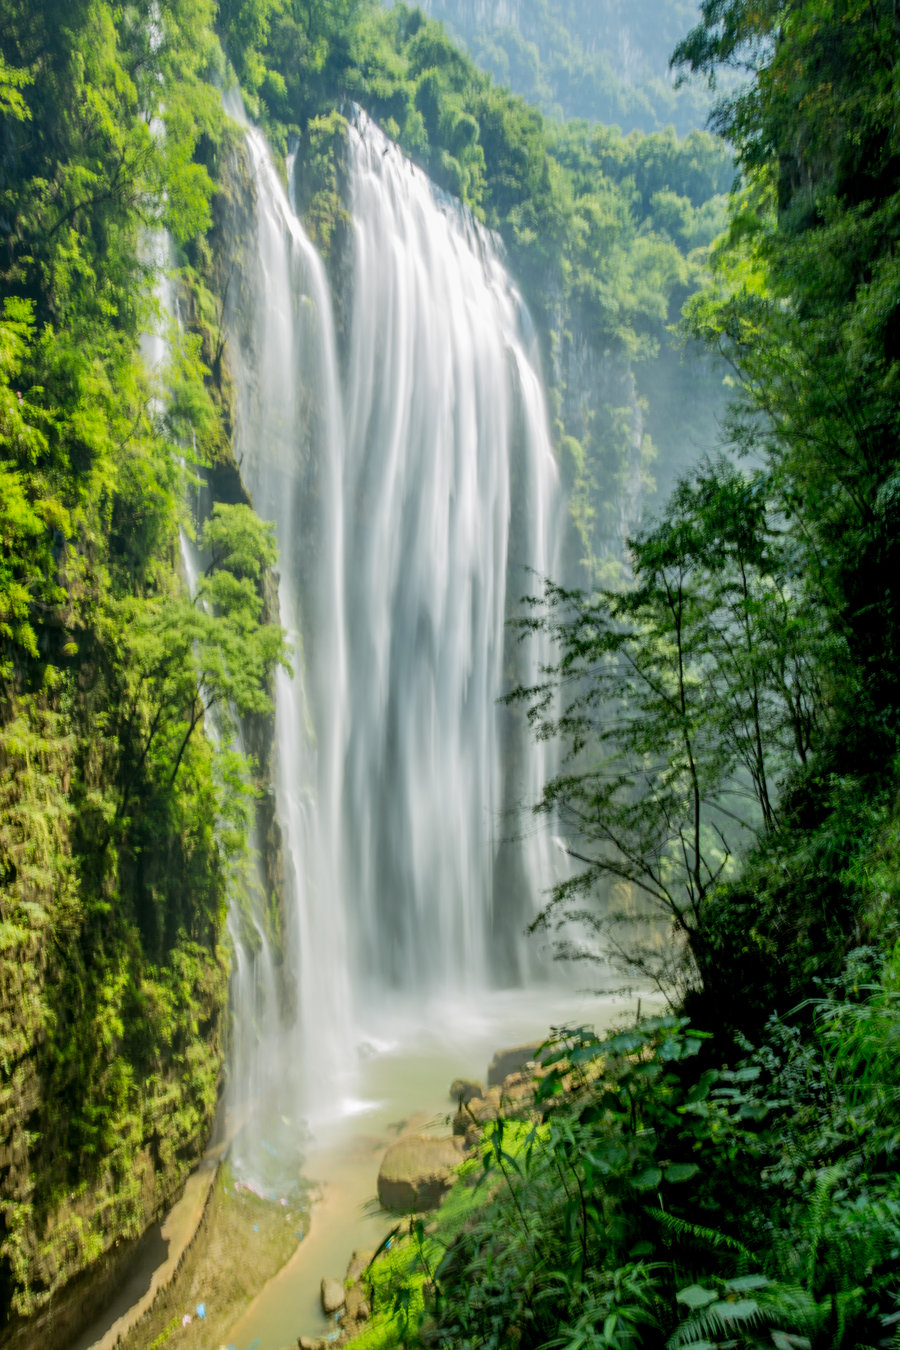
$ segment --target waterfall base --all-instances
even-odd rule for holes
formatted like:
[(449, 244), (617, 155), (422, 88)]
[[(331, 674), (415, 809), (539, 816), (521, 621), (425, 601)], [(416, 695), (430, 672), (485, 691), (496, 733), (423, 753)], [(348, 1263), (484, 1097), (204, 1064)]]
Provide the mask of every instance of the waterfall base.
[[(319, 1295), (322, 1277), (341, 1276), (354, 1249), (375, 1248), (397, 1220), (379, 1208), (375, 1196), (378, 1171), (385, 1149), (403, 1133), (449, 1133), (453, 1104), (447, 1092), (453, 1078), (485, 1078), (488, 1062), (499, 1048), (543, 1038), (550, 1026), (589, 1024), (601, 1029), (634, 1016), (636, 996), (576, 994), (548, 987), (483, 995), (471, 1002), (412, 1007), (408, 1002), (382, 1006), (373, 1017), (358, 1066), (357, 1098), (322, 1104), (322, 1117), (305, 1141), (306, 1188), (271, 1200), (238, 1181), (226, 1161), (200, 1209), (193, 1190), (160, 1228), (170, 1244), (134, 1283), (124, 1286), (100, 1323), (78, 1342), (74, 1350), (144, 1350), (165, 1340), (166, 1350), (220, 1350), (280, 1350), (295, 1346), (299, 1335), (320, 1337), (336, 1329), (322, 1314)], [(295, 1165), (293, 1147), (284, 1161), (285, 1174)], [(655, 995), (641, 990), (642, 1005), (651, 1006)], [(198, 1189), (197, 1173), (188, 1186)]]
[[(360, 1096), (366, 1107), (312, 1138), (306, 1164), (308, 1173), (318, 1181), (320, 1197), (313, 1210), (310, 1233), (281, 1272), (262, 1291), (231, 1330), (225, 1342), (239, 1350), (279, 1350), (296, 1344), (298, 1335), (321, 1336), (336, 1328), (322, 1314), (319, 1297), (321, 1278), (342, 1276), (354, 1249), (377, 1247), (397, 1219), (378, 1208), (375, 1193), (378, 1170), (385, 1148), (401, 1134), (430, 1132), (449, 1134), (453, 1107), (448, 1090), (454, 1078), (485, 1078), (488, 1063), (498, 1048), (542, 1039), (550, 1026), (590, 1024), (599, 1029), (634, 1016), (637, 996), (573, 994), (546, 986), (542, 989), (504, 991), (481, 996), (476, 1004), (417, 1009), (417, 1024), (403, 1018), (403, 1004), (383, 1008), (373, 1022), (369, 1056), (360, 1067)], [(655, 995), (641, 991), (642, 1004), (649, 1007)]]

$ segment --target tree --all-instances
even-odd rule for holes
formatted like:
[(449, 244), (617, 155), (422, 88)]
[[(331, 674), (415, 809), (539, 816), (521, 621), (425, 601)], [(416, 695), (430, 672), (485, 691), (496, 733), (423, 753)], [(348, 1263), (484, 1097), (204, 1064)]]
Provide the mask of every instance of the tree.
[(895, 735), (900, 696), (900, 619), (894, 579), (900, 569), (897, 480), (900, 438), (900, 264), (895, 247), (900, 223), (898, 100), (900, 93), (900, 26), (894, 0), (765, 0), (704, 0), (700, 22), (674, 54), (682, 69), (715, 79), (721, 66), (741, 68), (753, 77), (719, 105), (716, 122), (734, 145), (746, 177), (727, 239), (715, 256), (714, 287), (690, 306), (689, 319), (694, 334), (716, 347), (732, 364), (738, 392), (730, 429), (734, 441), (766, 460), (781, 506), (803, 544), (803, 566), (836, 630), (846, 634), (858, 673), (846, 722), (866, 725), (876, 738)]
[(181, 770), (192, 739), (206, 717), (215, 711), (218, 737), (227, 747), (234, 735), (234, 717), (271, 711), (270, 680), (278, 663), (286, 664), (285, 634), (278, 624), (263, 621), (262, 581), (266, 570), (275, 564), (276, 552), (273, 528), (263, 522), (246, 506), (217, 504), (199, 537), (200, 550), (210, 556), (208, 565), (193, 598), (182, 593), (148, 602), (128, 598), (120, 604), (120, 678), (126, 697), (119, 710), (118, 740), (127, 749), (122, 762), (126, 767), (116, 814), (119, 820), (131, 809), (137, 789), (148, 784), (170, 791)]
[(538, 686), (511, 695), (527, 703), (532, 724), (540, 737), (561, 737), (564, 748), (563, 770), (548, 784), (537, 810), (556, 819), (564, 832), (566, 853), (584, 869), (559, 884), (537, 923), (584, 921), (629, 961), (659, 977), (674, 978), (681, 960), (660, 964), (644, 943), (624, 948), (615, 934), (636, 915), (614, 908), (605, 915), (583, 902), (605, 881), (624, 882), (630, 893), (644, 896), (670, 922), (701, 978), (705, 967), (703, 912), (709, 898), (729, 875), (738, 846), (777, 825), (779, 789), (792, 767), (804, 763), (822, 733), (825, 671), (839, 667), (840, 650), (791, 578), (790, 548), (769, 510), (765, 477), (743, 475), (722, 459), (677, 486), (661, 522), (630, 543), (635, 585), (588, 595), (549, 584), (520, 626), (548, 634), (558, 653)]

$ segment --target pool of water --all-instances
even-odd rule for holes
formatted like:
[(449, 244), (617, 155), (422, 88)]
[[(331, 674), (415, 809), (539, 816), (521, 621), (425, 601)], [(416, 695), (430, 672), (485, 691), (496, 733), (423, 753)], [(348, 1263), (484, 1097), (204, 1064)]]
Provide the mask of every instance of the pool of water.
[[(387, 1145), (403, 1132), (449, 1133), (453, 1106), (448, 1087), (456, 1076), (486, 1081), (488, 1063), (497, 1050), (543, 1039), (550, 1026), (589, 1024), (599, 1030), (634, 1016), (637, 995), (575, 993), (546, 988), (481, 994), (476, 1001), (444, 1001), (415, 1007), (386, 1005), (373, 1012), (369, 1026), (359, 1042), (353, 1093), (333, 1102), (322, 1100), (311, 1113), (311, 1133), (306, 1149), (305, 1174), (318, 1188), (309, 1232), (287, 1265), (264, 1287), (229, 1334), (227, 1344), (238, 1350), (280, 1350), (296, 1347), (298, 1335), (321, 1336), (336, 1329), (322, 1314), (318, 1296), (322, 1277), (342, 1279), (354, 1249), (374, 1249), (389, 1231), (393, 1219), (376, 1205), (376, 1183), (380, 1162)], [(654, 1005), (653, 995), (641, 993), (644, 1008)]]

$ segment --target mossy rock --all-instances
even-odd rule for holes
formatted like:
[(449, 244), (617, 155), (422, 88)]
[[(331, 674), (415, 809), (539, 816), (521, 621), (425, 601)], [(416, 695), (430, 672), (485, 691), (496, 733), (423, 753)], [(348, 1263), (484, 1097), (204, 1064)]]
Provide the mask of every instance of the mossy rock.
[(451, 1182), (453, 1169), (462, 1161), (461, 1141), (454, 1138), (438, 1138), (427, 1136), (408, 1136), (400, 1139), (389, 1147), (380, 1168), (378, 1179), (378, 1197), (384, 1208), (397, 1212), (426, 1211), (437, 1207)]
[(484, 1089), (482, 1084), (476, 1081), (458, 1078), (451, 1083), (449, 1094), (452, 1100), (464, 1105), (476, 1098), (484, 1097)]
[(536, 1043), (500, 1050), (494, 1056), (488, 1069), (488, 1083), (492, 1086), (501, 1086), (508, 1075), (518, 1072), (528, 1063), (537, 1060), (543, 1043)]

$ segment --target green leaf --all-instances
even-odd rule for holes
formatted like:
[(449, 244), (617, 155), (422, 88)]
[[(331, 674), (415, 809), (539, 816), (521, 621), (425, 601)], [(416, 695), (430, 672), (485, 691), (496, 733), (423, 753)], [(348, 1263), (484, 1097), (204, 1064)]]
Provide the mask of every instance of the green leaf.
[(676, 1183), (687, 1181), (697, 1175), (700, 1170), (698, 1164), (670, 1164), (665, 1170), (665, 1178), (667, 1182)]
[(724, 1322), (743, 1322), (752, 1320), (759, 1314), (759, 1305), (754, 1299), (742, 1299), (734, 1301), (722, 1301), (715, 1304), (710, 1311), (720, 1317)]
[(657, 1188), (660, 1184), (662, 1180), (662, 1173), (660, 1169), (656, 1167), (651, 1167), (646, 1169), (633, 1179), (633, 1184), (637, 1189), (644, 1190), (652, 1190)]
[(729, 1280), (725, 1284), (725, 1289), (730, 1292), (748, 1292), (768, 1287), (771, 1282), (764, 1274), (749, 1274)]
[(776, 1350), (810, 1350), (811, 1343), (808, 1338), (772, 1329), (770, 1334)]
[(702, 1309), (717, 1301), (719, 1297), (717, 1292), (695, 1284), (678, 1291), (676, 1296), (677, 1301), (692, 1309)]

